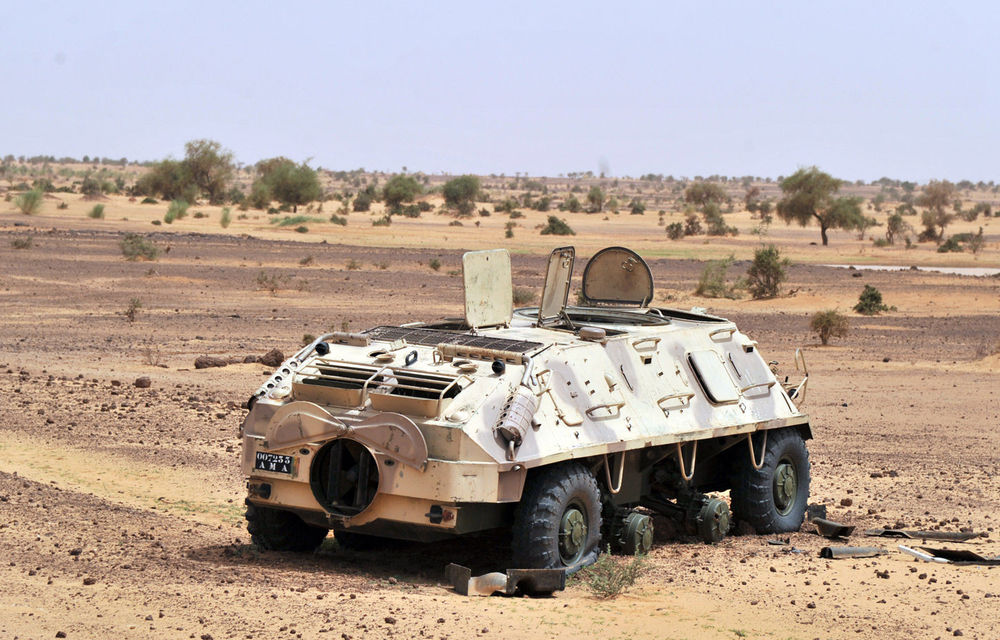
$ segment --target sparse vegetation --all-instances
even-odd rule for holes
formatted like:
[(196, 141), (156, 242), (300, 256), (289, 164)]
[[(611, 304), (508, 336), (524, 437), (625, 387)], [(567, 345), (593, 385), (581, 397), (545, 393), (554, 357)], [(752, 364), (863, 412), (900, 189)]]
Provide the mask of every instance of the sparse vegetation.
[(479, 178), (473, 175), (464, 175), (447, 182), (443, 187), (442, 192), (447, 206), (456, 210), (457, 214), (463, 217), (471, 216), (475, 209), (475, 200), (479, 195), (481, 187)]
[(728, 268), (734, 263), (734, 257), (730, 256), (724, 259), (709, 261), (703, 269), (699, 279), (699, 282), (694, 295), (711, 298), (727, 298), (734, 299), (738, 297), (738, 286), (729, 284), (726, 279)]
[(645, 556), (637, 555), (631, 558), (618, 558), (612, 555), (609, 550), (600, 556), (594, 564), (579, 571), (579, 576), (595, 596), (602, 599), (610, 599), (616, 597), (632, 586), (647, 570)]
[(771, 298), (779, 296), (781, 284), (787, 278), (786, 269), (790, 264), (790, 260), (781, 257), (779, 249), (773, 245), (767, 245), (756, 250), (753, 259), (747, 273), (746, 286), (753, 299)]
[(156, 260), (160, 253), (160, 249), (153, 242), (138, 234), (128, 233), (124, 237), (119, 243), (120, 248), (123, 255), (128, 261), (151, 261)]
[(549, 215), (547, 220), (547, 224), (541, 229), (540, 234), (543, 235), (559, 235), (563, 236), (568, 235), (576, 235), (572, 228), (563, 220), (553, 215)]
[(274, 273), (268, 273), (262, 270), (257, 274), (256, 281), (257, 290), (264, 290), (270, 292), (273, 296), (279, 290), (284, 279), (282, 276)]
[(92, 219), (104, 219), (105, 206), (102, 204), (95, 204), (87, 214), (88, 217)]
[(232, 220), (230, 207), (223, 207), (221, 212), (220, 221), (220, 226), (224, 229), (229, 227)]
[(810, 328), (819, 338), (823, 346), (827, 345), (831, 337), (843, 337), (847, 335), (849, 328), (848, 318), (835, 310), (817, 311), (812, 317), (810, 321)]
[(362, 268), (360, 263), (353, 259), (349, 259), (345, 267), (348, 270), (359, 270)]
[(435, 271), (439, 271), (441, 267), (441, 263), (439, 259), (435, 258), (429, 259), (428, 265), (431, 269)]
[(666, 233), (671, 240), (677, 240), (681, 239), (685, 236), (684, 225), (679, 222), (673, 222), (666, 226)]
[(173, 200), (168, 207), (168, 210), (164, 217), (163, 221), (168, 224), (172, 224), (176, 220), (182, 219), (187, 216), (189, 205), (187, 201), (183, 200)]
[(917, 238), (921, 241), (934, 241), (939, 244), (944, 241), (945, 228), (955, 219), (955, 214), (946, 209), (952, 205), (955, 193), (955, 185), (946, 180), (942, 181), (931, 181), (925, 186), (921, 195), (916, 201), (917, 206), (926, 207), (920, 219), (925, 228)]
[(137, 317), (137, 316), (143, 305), (140, 299), (133, 297), (130, 300), (123, 314), (129, 323), (134, 323)]
[(28, 249), (33, 246), (33, 236), (27, 236), (22, 238), (16, 238), (11, 241), (12, 248), (20, 250)]
[[(422, 187), (416, 179), (411, 176), (400, 174), (392, 177), (385, 185), (383, 189), (382, 196), (385, 203), (389, 209), (394, 211), (400, 208), (403, 202), (412, 202), (422, 191)], [(419, 215), (419, 208), (416, 213)]]
[(513, 290), (512, 300), (514, 305), (525, 305), (534, 301), (536, 296), (534, 290), (526, 287), (514, 287)]
[(328, 220), (332, 223), (341, 226), (347, 226), (347, 217), (338, 216), (337, 214), (332, 214)]
[(273, 199), (278, 201), (283, 205), (291, 208), (292, 213), (297, 213), (297, 207), (318, 200), (322, 197), (322, 190), (317, 173), (305, 163), (298, 164), (284, 157), (277, 157), (258, 162), (255, 167), (258, 175), (251, 189), (251, 201), (256, 197), (258, 202), (266, 197), (268, 202)]
[(321, 223), (326, 222), (326, 219), (317, 217), (313, 217), (302, 215), (297, 215), (293, 216), (286, 216), (282, 218), (271, 219), (270, 224), (280, 227), (294, 226), (301, 225), (305, 223)]
[(34, 215), (40, 211), (44, 196), (43, 191), (34, 189), (25, 192), (17, 196), (14, 200), (15, 205), (22, 214), (29, 215)]
[(314, 256), (308, 255), (299, 260), (298, 264), (301, 266), (308, 266), (313, 265), (315, 261)]
[(859, 302), (852, 308), (857, 312), (863, 315), (876, 315), (881, 312), (889, 310), (888, 306), (884, 304), (881, 292), (873, 286), (866, 284), (863, 291), (859, 297)]

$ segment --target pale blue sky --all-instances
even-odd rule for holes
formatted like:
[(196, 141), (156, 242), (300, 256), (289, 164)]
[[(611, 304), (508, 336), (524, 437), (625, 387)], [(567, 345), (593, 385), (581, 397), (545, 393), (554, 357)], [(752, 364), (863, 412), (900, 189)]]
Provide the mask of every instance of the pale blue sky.
[(182, 155), (184, 141), (205, 137), (219, 141), (245, 163), (280, 154), (335, 170), (352, 168), (547, 175), (607, 168), (610, 175), (785, 175), (812, 163), (846, 179), (1000, 179), (1000, 43), (1000, 9), (996, 3), (655, 3), (411, 2), (407, 3), (193, 2), (2, 2), (0, 6), (0, 154), (94, 155), (145, 160)]

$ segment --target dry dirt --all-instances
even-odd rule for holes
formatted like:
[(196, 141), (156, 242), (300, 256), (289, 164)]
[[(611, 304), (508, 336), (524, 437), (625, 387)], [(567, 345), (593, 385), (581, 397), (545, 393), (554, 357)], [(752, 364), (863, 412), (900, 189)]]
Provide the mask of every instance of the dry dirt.
[[(354, 238), (346, 245), (175, 230), (153, 238), (170, 251), (155, 262), (125, 262), (118, 249), (121, 225), (74, 216), (0, 214), (0, 581), (0, 638), (467, 638), (477, 637), (738, 638), (999, 638), (1000, 569), (920, 563), (899, 553), (865, 560), (821, 560), (817, 551), (827, 543), (804, 527), (786, 546), (770, 546), (762, 536), (732, 536), (716, 546), (662, 539), (647, 561), (649, 571), (632, 590), (614, 600), (598, 600), (579, 582), (549, 599), (461, 598), (442, 585), (444, 564), (459, 560), (481, 571), (502, 568), (503, 538), (491, 537), (433, 545), (403, 545), (389, 554), (344, 552), (330, 539), (316, 555), (260, 553), (251, 548), (242, 520), (243, 481), (237, 463), (242, 403), (270, 371), (258, 363), (194, 371), (195, 357), (260, 355), (275, 346), (289, 354), (307, 333), (460, 314), (459, 250), (446, 250), (438, 230), (377, 246), (377, 238)], [(964, 546), (988, 556), (1000, 555), (1000, 364), (995, 353), (1000, 335), (1000, 279), (904, 272), (862, 273), (814, 265), (793, 265), (787, 288), (796, 294), (764, 302), (702, 299), (691, 295), (702, 265), (692, 259), (653, 259), (651, 264), (664, 306), (703, 306), (732, 318), (758, 341), (765, 356), (790, 364), (795, 346), (804, 346), (812, 377), (805, 407), (812, 416), (813, 502), (827, 505), (830, 517), (859, 527), (970, 528), (987, 536)], [(874, 318), (851, 315), (851, 334), (822, 348), (808, 330), (808, 317), (819, 308), (850, 309), (864, 283), (874, 284), (897, 310)], [(560, 242), (532, 236), (514, 259), (515, 285), (540, 289), (545, 251)], [(626, 229), (612, 236), (611, 243), (644, 245), (663, 256), (673, 245)], [(595, 246), (609, 234), (596, 231), (578, 238), (584, 247)], [(895, 549), (894, 541), (855, 537), (851, 542)], [(143, 303), (133, 323), (122, 315), (133, 297)], [(849, 246), (824, 261), (847, 262), (858, 256)], [(15, 251), (10, 240), (32, 234), (34, 247)], [(803, 253), (815, 228), (793, 238)], [(132, 386), (140, 375), (152, 378), (150, 389)], [(438, 272), (427, 267), (433, 257), (443, 264)], [(260, 287), (261, 273), (278, 288)], [(988, 255), (980, 265), (998, 266)]]

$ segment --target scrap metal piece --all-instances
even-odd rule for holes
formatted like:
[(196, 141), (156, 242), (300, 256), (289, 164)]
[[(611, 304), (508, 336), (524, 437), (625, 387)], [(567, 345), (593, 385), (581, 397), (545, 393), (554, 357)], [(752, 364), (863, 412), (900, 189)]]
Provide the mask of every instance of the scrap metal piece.
[(944, 558), (939, 558), (934, 556), (903, 545), (898, 545), (899, 550), (926, 562), (949, 563), (950, 561)]
[(822, 518), (816, 518), (811, 521), (817, 528), (819, 535), (829, 538), (847, 537), (855, 530), (855, 526), (846, 525)]
[(473, 596), (489, 596), (498, 592), (508, 596), (520, 592), (532, 594), (550, 594), (555, 591), (565, 589), (566, 571), (561, 569), (510, 569), (505, 573), (493, 572), (473, 577), (469, 568), (451, 562), (445, 569), (446, 579), (460, 595)]
[(806, 516), (809, 521), (813, 521), (817, 519), (825, 519), (827, 516), (827, 506), (825, 505), (812, 503), (814, 504), (808, 504)]
[(935, 540), (955, 542), (964, 542), (979, 537), (980, 533), (968, 532), (919, 531), (911, 530), (885, 529), (871, 529), (865, 531), (864, 535), (875, 537), (898, 538), (928, 540)]
[(1000, 557), (994, 558), (986, 558), (974, 552), (966, 550), (942, 549), (936, 549), (924, 547), (919, 548), (931, 555), (936, 559), (942, 559), (948, 562), (958, 565), (973, 565), (1000, 566)]
[(821, 549), (819, 557), (829, 559), (852, 558), (860, 558), (873, 557), (888, 554), (887, 550), (875, 547), (828, 546)]

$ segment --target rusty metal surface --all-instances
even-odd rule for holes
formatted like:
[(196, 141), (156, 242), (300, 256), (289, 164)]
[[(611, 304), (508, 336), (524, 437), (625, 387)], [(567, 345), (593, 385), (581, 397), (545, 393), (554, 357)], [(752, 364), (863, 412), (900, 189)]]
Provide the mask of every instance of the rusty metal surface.
[(855, 526), (846, 525), (822, 518), (816, 518), (811, 521), (817, 527), (817, 531), (821, 536), (829, 538), (837, 538), (849, 536), (855, 530)]
[(935, 540), (955, 542), (964, 542), (979, 537), (980, 533), (970, 532), (919, 531), (911, 530), (883, 529), (871, 529), (865, 531), (864, 535), (874, 537), (897, 538), (925, 540)]
[(519, 593), (546, 595), (565, 588), (566, 572), (561, 569), (508, 569), (506, 573), (493, 572), (478, 576), (472, 576), (471, 569), (452, 563), (446, 566), (445, 573), (446, 579), (460, 595), (473, 596), (489, 596), (497, 592), (507, 596)]
[(888, 554), (887, 550), (875, 547), (830, 546), (821, 548), (820, 557), (828, 559), (853, 558), (860, 558), (873, 557)]

